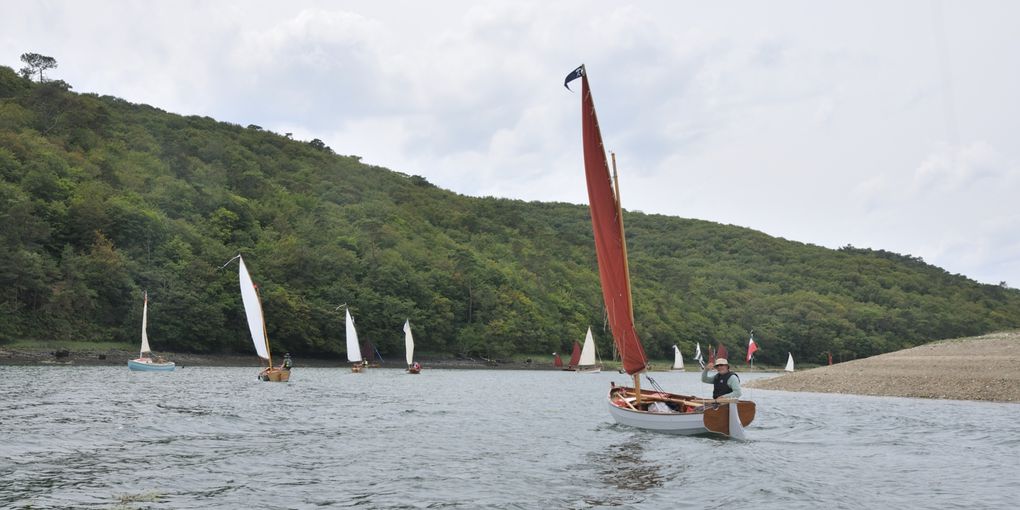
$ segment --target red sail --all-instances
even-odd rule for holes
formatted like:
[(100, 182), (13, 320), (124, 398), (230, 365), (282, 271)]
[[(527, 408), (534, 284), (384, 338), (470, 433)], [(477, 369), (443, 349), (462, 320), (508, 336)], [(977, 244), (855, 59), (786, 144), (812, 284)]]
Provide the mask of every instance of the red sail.
[(578, 366), (580, 360), (581, 352), (581, 348), (578, 342), (576, 340), (573, 344), (573, 349), (569, 365), (570, 367), (574, 367)]
[(562, 367), (563, 365), (561, 358), (558, 354), (554, 354), (554, 367)]
[(728, 360), (729, 357), (728, 352), (723, 344), (720, 342), (717, 349), (715, 354), (717, 358), (723, 358)]
[(647, 364), (647, 359), (634, 327), (632, 301), (630, 289), (622, 218), (610, 174), (592, 97), (586, 75), (582, 75), (582, 129), (585, 169), (597, 258), (605, 305), (614, 340), (621, 356), (624, 370), (631, 375), (644, 370)]

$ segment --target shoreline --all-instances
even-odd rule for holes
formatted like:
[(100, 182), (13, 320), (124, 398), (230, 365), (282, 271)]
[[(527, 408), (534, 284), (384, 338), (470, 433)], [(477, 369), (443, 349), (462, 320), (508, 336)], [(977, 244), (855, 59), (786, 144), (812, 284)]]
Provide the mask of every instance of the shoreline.
[(827, 393), (1015, 403), (1020, 403), (1020, 329), (977, 336), (939, 341), (911, 348), (862, 359), (785, 374), (777, 377), (749, 382), (744, 386), (748, 388), (797, 392)]
[[(59, 350), (45, 349), (6, 348), (0, 345), (0, 366), (125, 366), (129, 360), (138, 358), (138, 352), (116, 349), (65, 349)], [(488, 361), (481, 359), (436, 358), (432, 359), (425, 358), (417, 360), (424, 368), (442, 369), (533, 370), (561, 370), (555, 367), (540, 362), (510, 361)], [(158, 354), (175, 363), (177, 368), (194, 367), (247, 367), (258, 368), (261, 364), (258, 356), (239, 354), (203, 354), (160, 352)], [(351, 363), (341, 358), (308, 358), (294, 357), (294, 367), (337, 368), (349, 368)], [(387, 361), (380, 364), (382, 368), (406, 369), (402, 357), (399, 362)]]

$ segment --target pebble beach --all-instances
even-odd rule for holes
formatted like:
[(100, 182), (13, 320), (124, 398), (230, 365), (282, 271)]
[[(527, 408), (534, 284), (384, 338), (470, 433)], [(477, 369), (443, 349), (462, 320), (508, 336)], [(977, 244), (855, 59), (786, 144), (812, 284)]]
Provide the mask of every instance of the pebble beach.
[(972, 337), (939, 341), (912, 348), (862, 359), (786, 374), (773, 378), (748, 382), (746, 387), (797, 392), (808, 392), (1002, 402), (1020, 402), (1020, 329)]

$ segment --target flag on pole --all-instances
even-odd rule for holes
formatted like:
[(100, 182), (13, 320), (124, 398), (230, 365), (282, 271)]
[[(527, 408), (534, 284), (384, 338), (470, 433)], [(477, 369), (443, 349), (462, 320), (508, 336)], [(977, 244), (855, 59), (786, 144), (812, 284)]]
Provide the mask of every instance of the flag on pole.
[(747, 352), (747, 362), (750, 362), (754, 353), (758, 350), (758, 348), (754, 340), (752, 335), (749, 339), (748, 347)]

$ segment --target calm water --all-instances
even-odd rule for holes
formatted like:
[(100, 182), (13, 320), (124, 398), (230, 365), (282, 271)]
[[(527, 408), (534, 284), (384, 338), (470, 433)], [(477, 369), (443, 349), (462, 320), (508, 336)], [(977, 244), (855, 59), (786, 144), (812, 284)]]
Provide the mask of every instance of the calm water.
[[(288, 385), (256, 382), (256, 368), (185, 368), (169, 374), (129, 372), (126, 367), (0, 367), (0, 508), (67, 508), (270, 508), (358, 507), (363, 508), (776, 508), (1015, 508), (1020, 494), (1020, 405), (808, 394), (747, 390), (759, 407), (746, 442), (651, 434), (614, 424), (603, 401), (610, 381), (626, 382), (624, 375), (534, 371), (426, 370), (419, 377), (382, 369), (352, 375), (344, 369), (299, 368)], [(693, 372), (652, 375), (670, 391), (708, 394)]]

